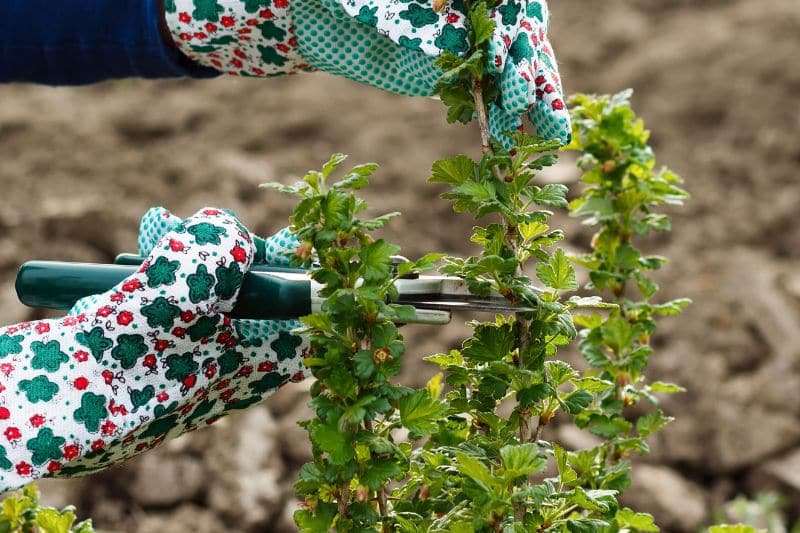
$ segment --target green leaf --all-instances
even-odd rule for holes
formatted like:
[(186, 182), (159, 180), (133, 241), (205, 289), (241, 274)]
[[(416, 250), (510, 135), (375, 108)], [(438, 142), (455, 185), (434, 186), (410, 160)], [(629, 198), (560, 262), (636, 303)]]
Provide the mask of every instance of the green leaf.
[(673, 417), (666, 416), (660, 409), (641, 417), (636, 422), (636, 428), (639, 435), (643, 437), (646, 437), (658, 431), (674, 420)]
[(346, 160), (348, 156), (344, 154), (340, 153), (334, 153), (331, 157), (322, 167), (322, 177), (327, 178), (340, 164)]
[(360, 225), (362, 228), (368, 231), (374, 231), (383, 228), (388, 222), (394, 218), (398, 217), (402, 214), (399, 212), (391, 212), (372, 219), (366, 220), (361, 222)]
[(613, 382), (595, 377), (587, 376), (589, 377), (580, 378), (572, 380), (575, 386), (581, 389), (591, 393), (604, 392), (612, 390), (615, 387)]
[(592, 394), (591, 394), (585, 390), (577, 390), (561, 398), (559, 402), (568, 413), (575, 415), (583, 411), (592, 402), (593, 398)]
[(328, 533), (333, 530), (334, 522), (337, 516), (337, 509), (335, 505), (327, 503), (318, 503), (315, 513), (304, 509), (295, 511), (293, 517), (296, 523), (302, 531), (310, 533)]
[(428, 181), (432, 183), (445, 183), (453, 185), (459, 185), (470, 179), (475, 168), (475, 163), (468, 157), (464, 155), (459, 155), (454, 158), (441, 160), (435, 162), (432, 167), (432, 174)]
[(709, 527), (708, 533), (767, 533), (768, 529), (757, 529), (751, 526), (742, 524), (738, 524), (736, 525), (717, 525)]
[(470, 9), (469, 16), (470, 40), (473, 47), (478, 47), (488, 41), (493, 34), (495, 26), (495, 22), (489, 19), (488, 14), (488, 9), (485, 2), (481, 1)]
[(474, 336), (465, 342), (461, 353), (465, 359), (475, 362), (490, 362), (500, 360), (509, 355), (515, 344), (515, 339), (510, 325), (506, 324), (496, 325), (498, 324), (479, 324), (475, 329)]
[(560, 480), (563, 484), (568, 485), (578, 479), (578, 476), (574, 469), (568, 465), (568, 452), (556, 444), (553, 444), (553, 452), (555, 457)]
[(322, 423), (317, 423), (312, 427), (311, 435), (313, 442), (323, 451), (329, 453), (329, 458), (332, 464), (343, 465), (352, 460), (354, 456), (354, 451), (350, 442), (349, 435), (341, 431), (338, 427)]
[(582, 198), (577, 201), (570, 202), (570, 214), (575, 217), (592, 217), (585, 222), (588, 224), (595, 224), (599, 221), (611, 218), (615, 216), (615, 211), (613, 201), (609, 199), (597, 197), (591, 197), (587, 199)]
[(519, 402), (521, 407), (527, 407), (550, 396), (552, 389), (545, 383), (538, 383), (519, 390), (516, 394), (517, 401)]
[(563, 361), (555, 360), (557, 361), (548, 361), (545, 365), (555, 388), (565, 383), (574, 377), (576, 373), (569, 364)]
[(75, 513), (68, 511), (64, 512), (60, 512), (55, 509), (49, 508), (42, 508), (37, 512), (35, 521), (36, 525), (40, 527), (43, 533), (70, 533), (70, 530), (76, 518)]
[(576, 487), (573, 493), (568, 500), (586, 510), (593, 511), (597, 511), (601, 513), (607, 513), (617, 508), (617, 500), (616, 502), (617, 491), (613, 490), (585, 490), (580, 487)]
[(360, 249), (359, 255), (361, 262), (360, 272), (365, 282), (370, 283), (380, 282), (386, 279), (391, 275), (392, 267), (391, 256), (399, 251), (398, 247), (389, 243), (382, 239), (380, 239)]
[(423, 434), (428, 434), (432, 433), (436, 430), (438, 421), (447, 411), (447, 406), (443, 403), (432, 398), (429, 394), (427, 390), (418, 390), (400, 399), (399, 404), (400, 415), (403, 426), (416, 433)]
[(567, 258), (563, 250), (557, 249), (548, 262), (539, 262), (536, 269), (538, 278), (548, 287), (557, 290), (576, 290), (578, 286), (575, 275), (574, 269)]
[(567, 520), (567, 530), (571, 533), (600, 533), (606, 531), (609, 526), (608, 522), (598, 519), (585, 518), (577, 520), (571, 519)]
[(650, 391), (656, 393), (669, 393), (669, 394), (686, 392), (685, 388), (676, 384), (658, 381), (656, 381), (648, 386)]
[(457, 466), (457, 470), (462, 474), (472, 479), (483, 489), (488, 493), (492, 494), (492, 489), (496, 481), (487, 467), (477, 459), (463, 452), (456, 452)]
[(654, 518), (652, 515), (645, 513), (638, 513), (628, 508), (623, 508), (617, 512), (616, 518), (620, 528), (625, 528), (641, 532), (657, 532), (661, 530), (655, 523)]
[(391, 479), (399, 475), (403, 471), (399, 464), (394, 459), (386, 458), (380, 459), (373, 459), (366, 465), (364, 473), (360, 477), (361, 482), (371, 490), (377, 490)]
[(447, 114), (447, 119), (448, 123), (453, 123), (458, 122), (466, 124), (472, 121), (475, 113), (474, 100), (469, 90), (459, 85), (451, 85), (443, 84), (437, 89), (437, 93), (444, 104), (448, 107)]
[(372, 352), (368, 350), (361, 350), (353, 356), (353, 363), (354, 373), (356, 377), (362, 380), (367, 380), (372, 376), (376, 368), (374, 361)]
[(547, 458), (539, 452), (538, 446), (532, 443), (524, 443), (526, 444), (508, 445), (501, 448), (500, 453), (507, 474), (507, 478), (512, 479), (520, 476), (533, 474), (545, 469), (547, 462)]
[(561, 184), (548, 184), (543, 187), (532, 186), (526, 187), (523, 193), (531, 199), (535, 204), (558, 208), (562, 208), (567, 206), (566, 195), (568, 191), (567, 187)]

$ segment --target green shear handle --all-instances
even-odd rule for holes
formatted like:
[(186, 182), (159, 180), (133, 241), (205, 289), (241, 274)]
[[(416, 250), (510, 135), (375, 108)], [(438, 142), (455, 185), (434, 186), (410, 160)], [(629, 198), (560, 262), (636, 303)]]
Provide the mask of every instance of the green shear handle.
[[(31, 261), (22, 265), (18, 273), (15, 286), (19, 300), (24, 304), (33, 307), (68, 310), (82, 297), (103, 293), (116, 286), (137, 271), (138, 266), (42, 261)], [(234, 308), (230, 314), (232, 318), (271, 320), (295, 319), (312, 313), (312, 285), (305, 271), (285, 268), (256, 265), (246, 275)]]

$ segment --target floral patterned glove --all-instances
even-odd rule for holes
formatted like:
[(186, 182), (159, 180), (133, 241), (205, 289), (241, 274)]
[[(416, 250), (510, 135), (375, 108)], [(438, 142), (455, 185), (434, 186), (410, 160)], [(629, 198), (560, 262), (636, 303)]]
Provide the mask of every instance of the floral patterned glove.
[[(546, 0), (502, 0), (496, 3), (489, 16), (495, 23), (495, 30), (490, 43), (489, 72), (499, 76), (501, 99), (492, 111), (491, 124), (494, 134), (515, 129), (522, 125), (519, 116), (526, 112), (539, 135), (568, 143), (571, 135), (570, 119), (564, 101), (556, 60), (548, 38), (549, 12)], [(437, 57), (445, 50), (462, 56), (469, 48), (463, 2), (459, 0), (448, 1), (441, 12), (433, 11), (431, 0), (412, 0), (400, 2), (388, 2), (380, 0), (327, 0), (323, 3), (335, 2), (355, 20), (371, 26), (401, 47), (418, 51), (429, 57)]]
[(258, 254), (265, 259), (280, 253), (280, 248), (292, 245), (285, 231), (259, 245), (232, 214), (207, 207), (183, 222), (163, 210), (152, 210), (144, 219), (140, 241), (147, 245), (155, 235), (166, 232), (153, 248), (139, 271), (106, 293), (80, 301), (68, 317), (13, 325), (0, 330), (0, 491), (15, 489), (38, 477), (82, 475), (112, 465), (184, 433), (206, 425), (231, 412), (258, 403), (286, 382), (305, 378), (301, 360), (307, 348), (305, 340), (290, 333), (298, 322), (233, 321), (224, 314), (232, 309), (245, 274)]
[[(414, 96), (430, 96), (442, 74), (434, 63), (444, 50), (463, 56), (469, 49), (463, 2), (456, 0), (448, 3), (442, 12), (433, 11), (431, 0), (382, 1), (377, 0), (173, 0), (166, 3), (166, 17), (174, 39), (183, 52), (200, 63), (234, 75), (271, 76), (315, 68), (400, 94)], [(565, 107), (556, 62), (547, 37), (549, 14), (545, 0), (501, 0), (490, 15), (496, 24), (488, 67), (499, 78), (501, 97), (491, 112), (491, 130), (495, 136), (521, 126), (520, 115), (527, 113), (539, 135), (568, 143), (570, 135), (569, 116)]]

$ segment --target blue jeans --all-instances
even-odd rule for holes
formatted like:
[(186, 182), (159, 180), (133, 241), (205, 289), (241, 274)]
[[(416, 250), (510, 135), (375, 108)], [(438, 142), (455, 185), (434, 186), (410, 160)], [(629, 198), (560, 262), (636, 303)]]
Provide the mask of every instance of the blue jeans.
[(109, 79), (132, 77), (150, 78), (189, 77), (208, 78), (220, 74), (214, 70), (196, 65), (183, 55), (174, 47), (165, 43), (159, 31), (160, 11), (159, 0), (0, 0), (0, 82), (31, 82), (52, 85), (81, 85)]

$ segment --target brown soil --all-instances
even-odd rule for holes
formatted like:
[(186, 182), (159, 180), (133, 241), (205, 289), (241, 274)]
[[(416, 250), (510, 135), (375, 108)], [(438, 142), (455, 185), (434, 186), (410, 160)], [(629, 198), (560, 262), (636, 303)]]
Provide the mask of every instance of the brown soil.
[[(709, 518), (717, 505), (740, 492), (779, 489), (800, 508), (800, 273), (800, 233), (798, 225), (800, 146), (800, 12), (796, 0), (703, 0), (605, 0), (601, 6), (581, 0), (552, 1), (553, 35), (568, 92), (609, 92), (635, 87), (634, 104), (652, 130), (659, 160), (681, 173), (693, 198), (685, 208), (674, 210), (674, 233), (648, 243), (650, 249), (673, 260), (660, 278), (664, 297), (689, 296), (696, 302), (682, 317), (666, 320), (656, 341), (655, 375), (687, 385), (689, 392), (668, 402), (666, 408), (679, 419), (653, 445), (650, 474), (637, 477), (636, 507), (656, 513), (667, 531), (690, 530)], [(108, 262), (117, 252), (133, 250), (138, 217), (150, 206), (163, 205), (184, 216), (207, 204), (233, 208), (254, 231), (265, 234), (282, 226), (291, 206), (282, 198), (255, 188), (262, 181), (294, 179), (335, 151), (350, 153), (353, 163), (374, 160), (383, 166), (366, 193), (375, 212), (401, 210), (404, 216), (386, 232), (410, 257), (432, 250), (465, 253), (470, 221), (454, 215), (425, 181), (431, 161), (449, 154), (476, 151), (478, 134), (471, 128), (445, 125), (442, 105), (433, 100), (401, 98), (319, 74), (274, 80), (128, 81), (78, 89), (8, 86), (0, 88), (0, 293), (0, 324), (41, 316), (17, 304), (12, 287), (16, 266), (29, 258)], [(306, 453), (291, 436), (294, 420), (303, 415), (301, 386), (268, 401), (264, 407), (231, 420), (221, 429), (205, 430), (118, 469), (82, 481), (45, 484), (50, 499), (74, 501), (103, 528), (130, 531), (290, 531), (291, 482)], [(432, 336), (430, 330), (412, 329), (407, 378), (418, 383), (427, 370), (412, 359), (457, 342), (465, 327), (457, 324)], [(260, 477), (246, 487), (239, 482), (247, 468), (223, 457), (232, 445), (261, 454)], [(583, 247), (591, 232), (573, 220), (563, 220), (573, 247)], [(693, 515), (682, 503), (685, 493), (660, 493), (688, 489), (701, 504)], [(181, 486), (162, 501), (152, 498), (153, 486)], [(565, 161), (556, 174), (573, 184), (576, 172)], [(245, 496), (258, 513), (235, 511)], [(565, 431), (558, 436), (579, 443), (581, 437)], [(179, 460), (186, 468), (166, 468)]]

